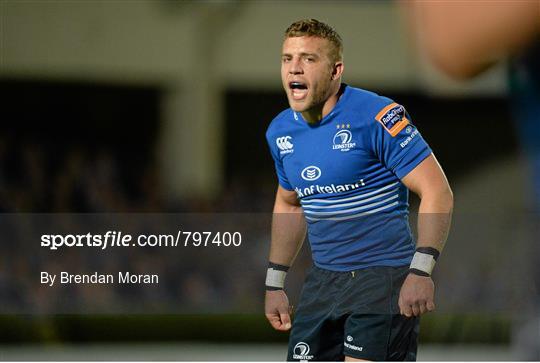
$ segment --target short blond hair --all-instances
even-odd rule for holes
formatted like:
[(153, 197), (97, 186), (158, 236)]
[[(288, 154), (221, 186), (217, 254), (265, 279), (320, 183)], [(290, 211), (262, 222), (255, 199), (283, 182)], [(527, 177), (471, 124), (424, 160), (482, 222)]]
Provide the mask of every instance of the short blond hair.
[(315, 19), (303, 19), (293, 23), (286, 29), (284, 39), (293, 37), (310, 36), (326, 39), (331, 43), (332, 47), (330, 54), (330, 57), (333, 62), (341, 61), (343, 57), (343, 46), (341, 36), (337, 33), (335, 29), (328, 25)]

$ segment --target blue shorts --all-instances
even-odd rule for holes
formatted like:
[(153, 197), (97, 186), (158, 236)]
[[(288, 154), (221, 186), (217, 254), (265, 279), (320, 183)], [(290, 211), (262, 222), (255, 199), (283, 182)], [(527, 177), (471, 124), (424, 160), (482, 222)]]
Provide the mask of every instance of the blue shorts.
[(294, 316), (293, 325), (289, 341), (288, 361), (343, 361), (345, 356), (374, 361), (415, 361), (416, 357), (419, 327), (419, 317), (408, 318), (399, 314), (398, 300), (400, 289), (408, 272), (408, 266), (398, 267), (373, 267), (347, 272), (338, 272), (326, 270), (313, 266), (306, 279), (298, 308)]

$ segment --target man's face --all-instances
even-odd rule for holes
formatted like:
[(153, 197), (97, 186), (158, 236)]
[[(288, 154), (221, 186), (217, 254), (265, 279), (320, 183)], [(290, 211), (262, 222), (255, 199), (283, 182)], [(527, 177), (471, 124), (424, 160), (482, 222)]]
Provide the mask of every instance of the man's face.
[(322, 38), (310, 36), (302, 36), (300, 37), (291, 37), (286, 39), (283, 44), (282, 53), (281, 74), (283, 86), (286, 92), (290, 106), (295, 112), (304, 112), (321, 105), (331, 96), (332, 90), (331, 85), (337, 81), (332, 79), (334, 65), (330, 58), (331, 45), (329, 41)]

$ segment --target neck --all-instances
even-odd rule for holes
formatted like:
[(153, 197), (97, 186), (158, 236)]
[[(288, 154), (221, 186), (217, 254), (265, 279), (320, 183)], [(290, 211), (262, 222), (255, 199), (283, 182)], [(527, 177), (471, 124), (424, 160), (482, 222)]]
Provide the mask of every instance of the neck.
[(342, 88), (341, 83), (337, 83), (332, 89), (328, 98), (323, 103), (301, 113), (301, 114), (305, 121), (311, 124), (314, 124), (319, 122), (332, 111), (344, 90), (344, 85)]

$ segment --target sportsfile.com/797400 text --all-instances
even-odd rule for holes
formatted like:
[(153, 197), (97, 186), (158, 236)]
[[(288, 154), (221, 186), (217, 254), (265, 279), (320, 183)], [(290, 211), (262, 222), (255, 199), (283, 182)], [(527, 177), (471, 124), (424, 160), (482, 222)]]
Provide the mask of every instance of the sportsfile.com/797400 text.
[(242, 242), (242, 236), (240, 232), (194, 232), (178, 230), (176, 234), (140, 234), (135, 236), (118, 231), (108, 231), (103, 234), (45, 234), (41, 235), (41, 246), (53, 250), (58, 250), (59, 248), (82, 247), (90, 247), (99, 248), (103, 250), (110, 247), (219, 247), (239, 247)]

